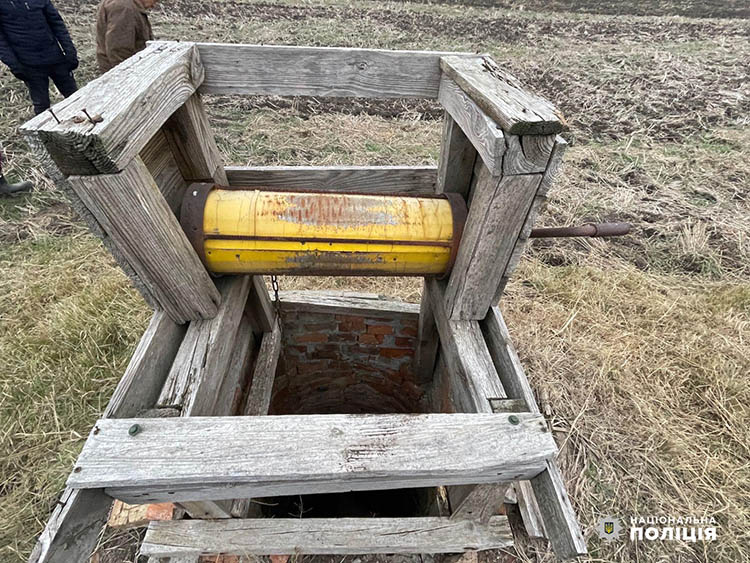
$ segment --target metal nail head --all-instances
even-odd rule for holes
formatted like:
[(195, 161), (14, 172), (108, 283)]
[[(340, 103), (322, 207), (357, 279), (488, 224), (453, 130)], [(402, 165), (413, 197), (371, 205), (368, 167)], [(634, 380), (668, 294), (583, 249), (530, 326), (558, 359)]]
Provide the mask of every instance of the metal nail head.
[(128, 429), (128, 433), (130, 436), (134, 436), (138, 434), (141, 430), (141, 428), (139, 424), (134, 424)]

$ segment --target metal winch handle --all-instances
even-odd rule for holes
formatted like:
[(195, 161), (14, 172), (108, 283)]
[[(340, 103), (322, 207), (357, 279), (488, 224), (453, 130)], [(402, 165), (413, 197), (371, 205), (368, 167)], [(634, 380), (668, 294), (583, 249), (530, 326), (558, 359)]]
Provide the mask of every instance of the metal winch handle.
[(627, 223), (600, 223), (598, 224), (589, 224), (573, 227), (562, 227), (540, 228), (533, 229), (530, 234), (530, 238), (547, 238), (570, 237), (607, 237), (627, 235), (631, 229), (631, 224)]

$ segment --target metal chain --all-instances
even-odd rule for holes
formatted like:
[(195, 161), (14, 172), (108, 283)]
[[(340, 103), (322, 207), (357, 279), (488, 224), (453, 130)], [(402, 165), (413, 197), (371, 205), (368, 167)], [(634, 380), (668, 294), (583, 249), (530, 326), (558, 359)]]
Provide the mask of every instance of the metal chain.
[(276, 275), (271, 275), (271, 283), (274, 294), (274, 304), (279, 322), (281, 321), (281, 313), (279, 293), (279, 285), (278, 280)]

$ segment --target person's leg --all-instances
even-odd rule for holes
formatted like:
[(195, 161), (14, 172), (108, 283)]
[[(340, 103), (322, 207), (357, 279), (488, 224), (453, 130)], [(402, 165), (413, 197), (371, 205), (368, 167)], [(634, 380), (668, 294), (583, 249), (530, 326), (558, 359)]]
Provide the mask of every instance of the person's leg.
[(49, 81), (47, 69), (33, 68), (27, 67), (25, 80), (35, 112), (38, 115), (50, 107), (49, 86)]
[(73, 73), (64, 66), (57, 66), (50, 69), (50, 76), (59, 92), (65, 97), (67, 97), (77, 91), (77, 85)]
[(32, 183), (27, 181), (15, 183), (8, 183), (3, 174), (2, 167), (3, 153), (1, 143), (0, 145), (0, 195), (13, 195), (20, 192), (30, 191), (33, 187)]

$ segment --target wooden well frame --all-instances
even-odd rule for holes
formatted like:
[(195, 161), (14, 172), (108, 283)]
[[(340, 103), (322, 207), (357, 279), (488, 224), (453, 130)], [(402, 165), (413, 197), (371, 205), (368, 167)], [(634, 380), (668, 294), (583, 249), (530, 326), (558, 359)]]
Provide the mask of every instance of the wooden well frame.
[[(513, 542), (506, 517), (495, 514), (512, 484), (529, 535), (548, 538), (560, 559), (586, 553), (586, 547), (555, 459), (555, 446), (520, 363), (497, 304), (521, 256), (537, 214), (558, 171), (566, 145), (560, 134), (565, 123), (549, 102), (529, 92), (485, 55), (453, 53), (166, 42), (151, 42), (148, 47), (21, 128), (50, 175), (112, 254), (155, 312), (103, 416), (95, 426), (30, 560), (39, 563), (87, 561), (115, 497), (130, 502), (177, 501), (194, 519), (152, 523), (142, 546), (143, 554), (197, 562), (199, 553), (259, 554), (310, 553), (445, 553), (506, 546)], [(278, 418), (267, 416), (281, 343), (281, 326), (261, 276), (210, 277), (180, 227), (176, 213), (188, 184), (198, 181), (345, 192), (422, 194), (456, 192), (468, 200), (469, 213), (453, 270), (447, 280), (425, 279), (414, 368), (429, 412), (450, 414), (380, 415), (354, 419), (345, 415), (284, 417), (291, 435), (278, 434)], [(201, 93), (297, 96), (342, 96), (437, 99), (446, 110), (439, 166), (224, 167), (201, 98)], [(446, 485), (451, 512), (410, 519), (336, 519), (326, 523), (323, 537), (306, 519), (257, 519), (249, 500), (252, 496)], [(285, 458), (291, 467), (311, 456), (322, 456), (307, 478), (275, 474), (276, 481), (259, 479), (250, 459), (226, 468), (219, 457), (191, 465), (179, 452), (208, 446), (206, 434), (226, 440), (226, 448), (262, 447), (263, 436), (276, 436), (275, 444), (296, 439), (295, 427), (312, 429), (303, 456)], [(398, 436), (354, 467), (336, 462), (337, 447), (361, 450), (364, 437), (394, 435)], [(352, 305), (346, 296), (313, 301), (318, 310), (332, 313)], [(366, 306), (385, 314), (399, 314), (402, 304), (378, 301)], [(169, 459), (158, 459), (179, 437), (189, 437)], [(241, 407), (236, 398), (247, 372), (253, 373)], [(149, 418), (156, 408), (172, 409), (179, 418)], [(344, 437), (330, 442), (319, 437), (343, 430)], [(267, 444), (267, 465), (273, 465), (274, 443)], [(136, 462), (150, 451), (152, 465)]]

